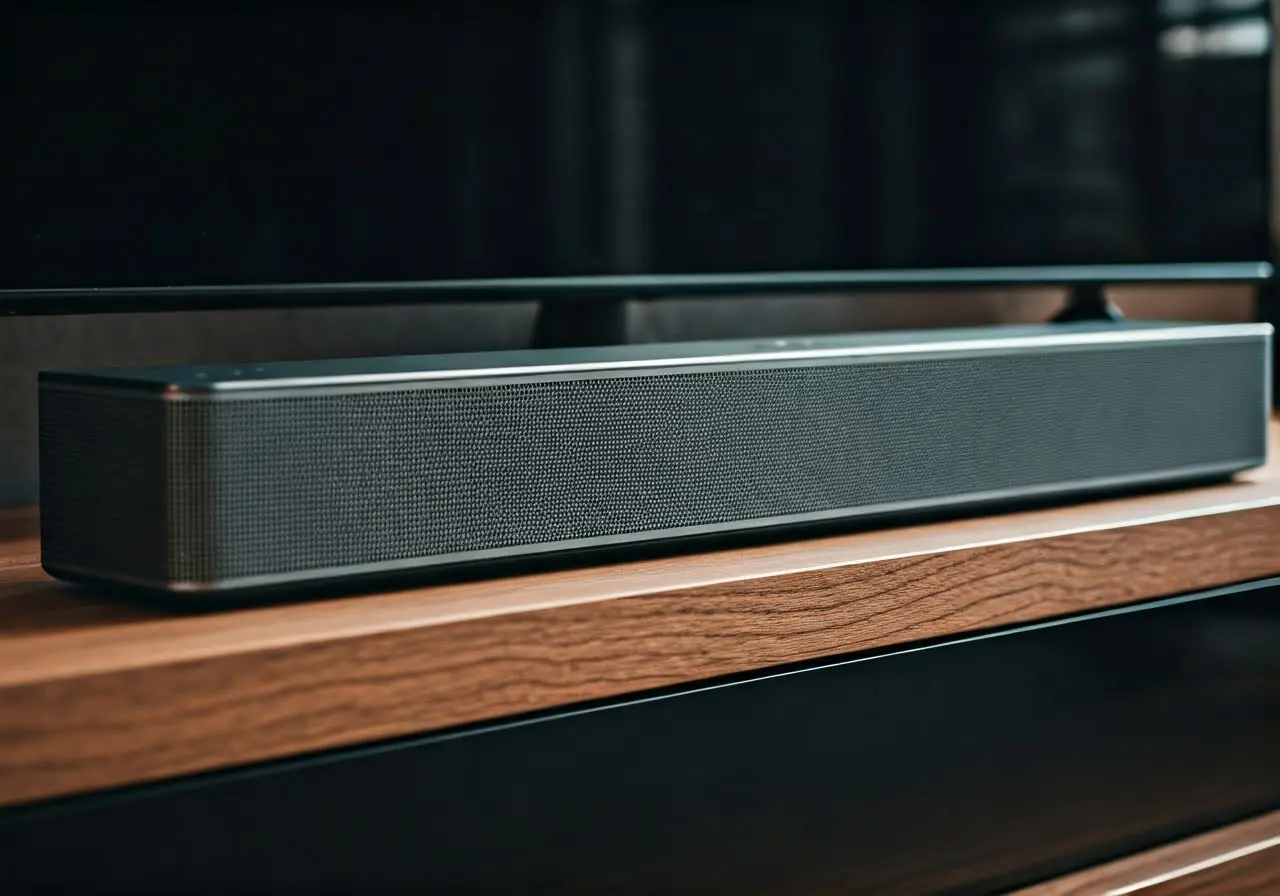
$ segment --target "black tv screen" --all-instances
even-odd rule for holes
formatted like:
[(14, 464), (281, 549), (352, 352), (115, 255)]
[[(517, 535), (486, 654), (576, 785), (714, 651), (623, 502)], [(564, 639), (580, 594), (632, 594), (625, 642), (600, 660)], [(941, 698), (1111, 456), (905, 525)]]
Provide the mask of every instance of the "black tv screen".
[(347, 283), (385, 284), (476, 279), (1001, 268), (1011, 266), (1260, 262), (1268, 258), (1268, 70), (1271, 36), (1267, 4), (1245, 0), (550, 0), (310, 3), (6, 3), (0, 4), (0, 53), (6, 74), (0, 92), (0, 291)]

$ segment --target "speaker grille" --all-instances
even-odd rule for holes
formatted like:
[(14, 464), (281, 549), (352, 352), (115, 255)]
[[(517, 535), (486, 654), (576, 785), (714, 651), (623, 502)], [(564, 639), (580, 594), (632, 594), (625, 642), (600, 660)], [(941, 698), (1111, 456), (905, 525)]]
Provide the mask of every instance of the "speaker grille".
[[(1042, 350), (1036, 353), (603, 376), (216, 401), (170, 403), (167, 420), (169, 455), (169, 578), (210, 582), (518, 547), (848, 510), (885, 503), (937, 501), (971, 493), (1024, 490), (1104, 477), (1131, 477), (1246, 461), (1265, 444), (1263, 353), (1224, 340), (1173, 346)], [(78, 429), (62, 425), (52, 437), (63, 440)]]

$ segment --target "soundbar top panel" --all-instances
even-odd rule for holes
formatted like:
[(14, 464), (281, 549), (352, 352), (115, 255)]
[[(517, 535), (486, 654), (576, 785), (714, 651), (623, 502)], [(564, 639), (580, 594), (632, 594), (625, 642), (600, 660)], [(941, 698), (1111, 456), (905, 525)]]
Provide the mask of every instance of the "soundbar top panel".
[(1221, 479), (1265, 461), (1270, 403), (1271, 326), (1263, 324), (1169, 325), (1106, 322), (564, 350), (47, 373), (40, 380), (41, 523), (44, 566), (59, 577), (181, 594), (267, 591), (554, 553), (816, 524), (831, 525)]
[(885, 332), (577, 348), (349, 358), (265, 363), (104, 368), (40, 373), (43, 382), (76, 383), (157, 391), (200, 393), (340, 385), (367, 385), (444, 378), (588, 371), (594, 369), (636, 369), (693, 365), (759, 363), (829, 357), (885, 357), (933, 353), (1012, 352), (1067, 346), (1106, 346), (1214, 338), (1259, 338), (1269, 333), (1269, 324), (1211, 324), (1132, 322), (1127, 321), (1021, 325)]

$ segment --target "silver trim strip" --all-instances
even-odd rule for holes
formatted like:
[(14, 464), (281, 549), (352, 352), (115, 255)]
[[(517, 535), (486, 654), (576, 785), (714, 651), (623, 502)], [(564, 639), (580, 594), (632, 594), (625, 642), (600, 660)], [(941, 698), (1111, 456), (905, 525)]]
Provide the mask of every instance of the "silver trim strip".
[(1137, 344), (1256, 338), (1271, 336), (1274, 327), (1265, 323), (1251, 323), (1125, 330), (1114, 333), (1071, 333), (864, 346), (828, 347), (670, 358), (659, 357), (619, 361), (593, 361), (557, 364), (528, 364), (504, 367), (403, 371), (399, 372), (217, 381), (199, 389), (173, 387), (162, 395), (169, 400), (223, 393), (343, 386), (382, 385), (450, 380), (636, 370), (699, 368), (715, 365), (761, 364), (819, 360), (834, 360), (1030, 350), (1057, 347), (1121, 347)]
[(1102, 896), (1124, 896), (1215, 867), (1262, 851), (1280, 846), (1280, 836), (1276, 836), (1257, 842), (1189, 864), (1161, 874), (1146, 878), (1135, 883), (1106, 891)]
[[(650, 530), (623, 534), (431, 556), (405, 560), (377, 562), (205, 582), (195, 581), (160, 581), (68, 564), (50, 564), (46, 570), (177, 594), (219, 594), (278, 586), (312, 584), (365, 576), (403, 572), (498, 559), (523, 558), (558, 552), (694, 536), (744, 532), (775, 526), (839, 520), (851, 520), (919, 510), (943, 509), (965, 505), (983, 505), (1011, 499), (1046, 497), (1129, 486), (1154, 485), (1219, 475), (1228, 475), (1265, 464), (1265, 458), (1259, 457), (1221, 463), (1190, 466), (1173, 470), (1123, 476), (1091, 478), (1042, 486), (1002, 489), (833, 510), (670, 529)], [(1190, 510), (1127, 523), (1145, 523), (1204, 515)], [(1229, 505), (1232, 510), (1266, 506), (1276, 503), (1272, 498)], [(992, 543), (1019, 541), (1018, 536)], [(1207, 512), (1222, 512), (1221, 505)], [(1070, 534), (1070, 529), (1055, 535)]]
[[(308, 384), (276, 386), (274, 381), (263, 381), (259, 387), (237, 390), (218, 390), (204, 393), (175, 391), (155, 392), (148, 397), (175, 403), (215, 403), (264, 400), (300, 396), (318, 397), (322, 396), (464, 388), (513, 384), (541, 383), (587, 379), (597, 380), (712, 373), (748, 370), (787, 370), (805, 368), (848, 366), (876, 363), (879, 359), (874, 355), (825, 355), (817, 357), (777, 360), (757, 364), (713, 361), (688, 364), (677, 358), (670, 366), (649, 367), (609, 364), (586, 369), (532, 368), (524, 372), (505, 373), (498, 371), (465, 369), (454, 371), (451, 377), (435, 377), (394, 382)], [(1041, 347), (1034, 353), (1041, 358), (1052, 354), (1120, 350), (1118, 346), (1107, 344)], [(921, 351), (897, 356), (895, 360), (901, 362), (936, 360), (948, 357), (949, 352)], [(965, 360), (1021, 354), (1014, 351), (991, 349), (964, 352)], [(137, 394), (136, 390), (118, 389), (116, 394)]]
[(393, 374), (329, 375), (209, 383), (196, 389), (173, 386), (162, 388), (159, 380), (143, 389), (139, 381), (41, 379), (40, 389), (174, 402), (207, 402), (274, 398), (299, 394), (318, 395), (428, 388), (449, 388), (481, 385), (501, 380), (535, 382), (593, 376), (600, 378), (717, 371), (774, 365), (781, 367), (871, 363), (887, 355), (902, 361), (936, 359), (958, 351), (970, 357), (1001, 356), (1034, 348), (1038, 353), (1119, 350), (1134, 343), (1191, 344), (1207, 342), (1264, 340), (1264, 351), (1270, 351), (1271, 324), (1182, 325), (1116, 333), (1059, 334), (1031, 337), (998, 337), (951, 341), (924, 341), (881, 346), (825, 347), (717, 355), (661, 357), (626, 361), (604, 361), (481, 368), (461, 367), (407, 371)]

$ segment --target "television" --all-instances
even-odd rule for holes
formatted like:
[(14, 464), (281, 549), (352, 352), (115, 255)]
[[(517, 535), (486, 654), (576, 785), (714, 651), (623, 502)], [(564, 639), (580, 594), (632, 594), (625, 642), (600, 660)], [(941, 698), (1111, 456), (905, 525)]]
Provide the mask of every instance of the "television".
[(1270, 8), (1260, 0), (475, 0), (255, 3), (2, 0), (0, 48), (7, 69), (0, 101), (0, 313), (42, 313), (305, 304), (626, 297), (713, 292), (1265, 279), (1271, 272), (1269, 125)]

